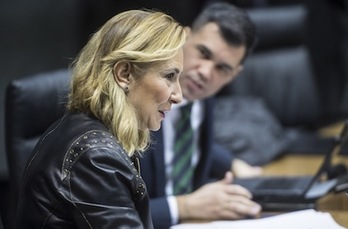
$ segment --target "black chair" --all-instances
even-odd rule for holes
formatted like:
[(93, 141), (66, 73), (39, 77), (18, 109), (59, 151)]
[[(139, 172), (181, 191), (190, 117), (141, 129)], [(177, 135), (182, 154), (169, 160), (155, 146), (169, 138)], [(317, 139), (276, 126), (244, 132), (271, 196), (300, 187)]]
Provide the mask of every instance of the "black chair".
[(320, 123), (320, 115), (318, 91), (316, 80), (313, 72), (310, 54), (305, 42), (305, 36), (306, 22), (308, 15), (307, 8), (302, 4), (288, 6), (257, 8), (249, 9), (248, 12), (257, 29), (258, 43), (250, 57), (246, 60), (244, 69), (239, 76), (222, 90), (221, 95), (246, 96), (262, 99), (269, 109), (276, 117), (283, 126), (290, 127), (311, 127)]
[(13, 80), (8, 85), (6, 89), (5, 100), (5, 139), (10, 181), (10, 203), (7, 221), (3, 220), (5, 225), (10, 225), (13, 220), (19, 190), (22, 176), (27, 162), (34, 147), (40, 137), (46, 129), (64, 113), (70, 76), (69, 72), (65, 69), (55, 71), (37, 74)]

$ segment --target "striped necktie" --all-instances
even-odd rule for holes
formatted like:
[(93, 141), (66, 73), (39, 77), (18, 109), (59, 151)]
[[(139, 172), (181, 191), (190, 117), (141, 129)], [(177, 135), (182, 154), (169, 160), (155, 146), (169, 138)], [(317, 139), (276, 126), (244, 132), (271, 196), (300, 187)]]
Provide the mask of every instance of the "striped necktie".
[(193, 151), (193, 131), (191, 125), (191, 111), (192, 103), (190, 103), (180, 108), (181, 113), (181, 117), (176, 124), (175, 128), (176, 132), (175, 131), (174, 153), (172, 165), (173, 165), (173, 170), (172, 174), (173, 182), (173, 194), (176, 195), (184, 194), (192, 191), (192, 186), (193, 168), (191, 164)]

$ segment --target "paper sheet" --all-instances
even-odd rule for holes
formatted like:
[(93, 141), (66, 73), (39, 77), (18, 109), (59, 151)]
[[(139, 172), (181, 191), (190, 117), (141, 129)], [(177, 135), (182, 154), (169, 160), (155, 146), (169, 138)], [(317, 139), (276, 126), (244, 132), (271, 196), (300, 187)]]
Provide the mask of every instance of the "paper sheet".
[(239, 228), (248, 229), (270, 229), (274, 228), (291, 229), (343, 229), (345, 228), (337, 224), (329, 213), (319, 212), (312, 209), (304, 210), (281, 214), (264, 218), (256, 219), (243, 220), (229, 221), (214, 221), (209, 223), (195, 224), (182, 224), (176, 225), (171, 227), (171, 229), (235, 229), (241, 229)]

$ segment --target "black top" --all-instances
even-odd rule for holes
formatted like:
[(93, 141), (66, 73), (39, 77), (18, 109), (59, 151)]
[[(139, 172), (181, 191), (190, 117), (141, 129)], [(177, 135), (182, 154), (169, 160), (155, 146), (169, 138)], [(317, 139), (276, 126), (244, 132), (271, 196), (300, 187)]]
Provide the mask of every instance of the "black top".
[(24, 173), (16, 218), (16, 228), (153, 228), (149, 207), (149, 200), (145, 184), (134, 163), (136, 158), (130, 158), (114, 136), (109, 133), (104, 125), (99, 121), (81, 114), (67, 113), (50, 127), (41, 138), (34, 150)]

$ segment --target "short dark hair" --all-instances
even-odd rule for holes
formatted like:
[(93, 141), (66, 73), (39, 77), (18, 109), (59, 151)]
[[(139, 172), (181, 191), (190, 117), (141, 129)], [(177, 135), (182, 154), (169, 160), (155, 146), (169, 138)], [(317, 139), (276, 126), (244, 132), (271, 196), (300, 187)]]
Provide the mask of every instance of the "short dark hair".
[(194, 32), (199, 30), (203, 26), (211, 22), (216, 23), (219, 28), (221, 35), (225, 41), (229, 44), (234, 46), (238, 46), (245, 45), (246, 49), (246, 52), (241, 62), (243, 62), (246, 58), (252, 51), (256, 43), (256, 30), (255, 26), (246, 12), (246, 11), (231, 4), (224, 2), (218, 2), (209, 5), (202, 11), (194, 21), (192, 25), (192, 31)]

